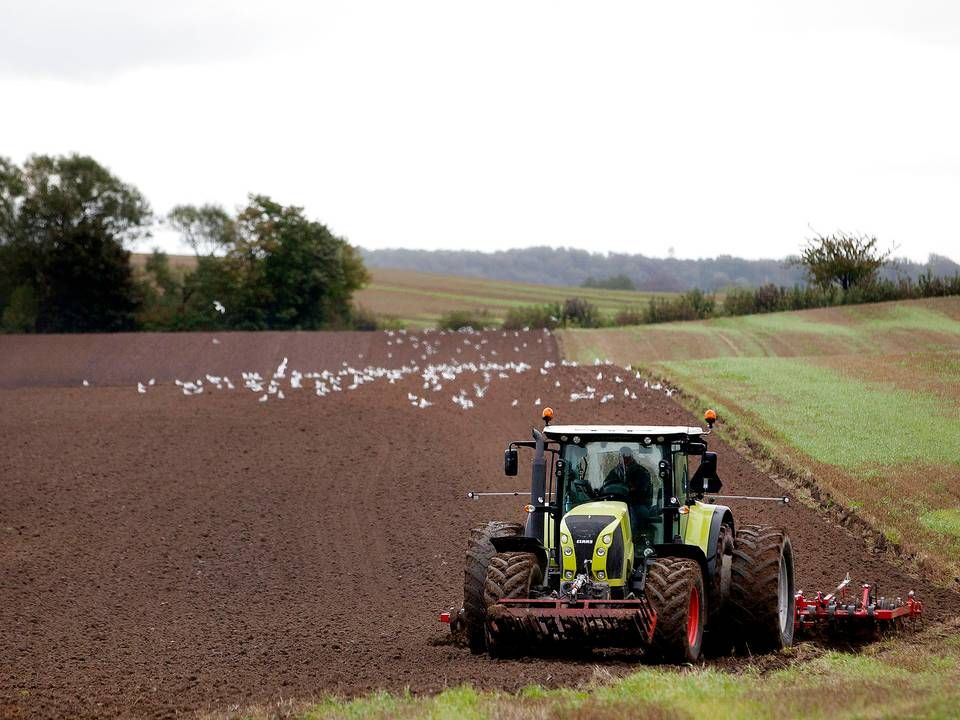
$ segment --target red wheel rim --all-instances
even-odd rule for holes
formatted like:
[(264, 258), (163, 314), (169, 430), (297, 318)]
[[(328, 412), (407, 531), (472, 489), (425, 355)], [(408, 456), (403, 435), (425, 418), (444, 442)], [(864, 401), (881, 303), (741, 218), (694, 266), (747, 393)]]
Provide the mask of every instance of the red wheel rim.
[(698, 639), (700, 604), (700, 597), (698, 589), (694, 587), (691, 592), (688, 613), (687, 633), (688, 641), (688, 646), (692, 648), (696, 645)]

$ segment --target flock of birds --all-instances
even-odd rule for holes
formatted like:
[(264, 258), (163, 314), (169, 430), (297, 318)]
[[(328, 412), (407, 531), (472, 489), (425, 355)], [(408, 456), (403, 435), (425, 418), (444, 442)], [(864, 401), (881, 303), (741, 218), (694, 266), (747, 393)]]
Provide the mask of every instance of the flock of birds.
[[(572, 385), (567, 394), (568, 402), (595, 401), (604, 404), (619, 399), (638, 400), (638, 388), (662, 391), (669, 396), (673, 390), (656, 382), (651, 382), (629, 367), (620, 369), (607, 360), (596, 360), (592, 367), (582, 367), (575, 361), (562, 360), (558, 363), (547, 359), (537, 368), (525, 360), (500, 358), (497, 353), (509, 354), (512, 345), (513, 355), (530, 356), (530, 344), (542, 345), (550, 331), (480, 331), (464, 328), (457, 331), (431, 330), (418, 331), (388, 330), (383, 333), (385, 355), (388, 361), (396, 355), (407, 357), (392, 366), (343, 362), (337, 369), (304, 372), (290, 367), (288, 358), (284, 358), (268, 378), (255, 371), (243, 371), (237, 385), (228, 376), (208, 374), (189, 380), (174, 379), (174, 383), (185, 396), (200, 395), (213, 390), (234, 390), (239, 386), (255, 394), (261, 403), (285, 399), (288, 393), (309, 391), (318, 397), (370, 387), (383, 383), (392, 385), (409, 379), (417, 383), (416, 392), (408, 391), (405, 398), (411, 406), (423, 410), (434, 406), (445, 398), (466, 411), (484, 400), (493, 384), (532, 373), (553, 397), (560, 394), (564, 381)], [(157, 385), (155, 378), (136, 383), (138, 394), (146, 394)], [(572, 377), (555, 372), (557, 367), (582, 369)], [(453, 348), (446, 361), (439, 358), (452, 340)], [(489, 342), (500, 333), (499, 351)], [(514, 397), (509, 406), (518, 408), (521, 399)], [(536, 397), (534, 406), (543, 405), (542, 397)]]

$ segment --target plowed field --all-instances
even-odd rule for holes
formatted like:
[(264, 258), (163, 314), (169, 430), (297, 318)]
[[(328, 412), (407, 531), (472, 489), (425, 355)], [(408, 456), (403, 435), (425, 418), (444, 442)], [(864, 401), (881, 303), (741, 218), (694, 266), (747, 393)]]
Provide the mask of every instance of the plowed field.
[[(493, 661), (450, 643), (435, 614), (461, 601), (463, 548), (469, 527), (490, 518), (519, 519), (522, 498), (465, 500), (469, 489), (524, 489), (526, 466), (517, 480), (499, 474), (505, 442), (525, 438), (540, 415), (536, 400), (553, 405), (561, 421), (697, 424), (675, 401), (615, 366), (561, 367), (553, 337), (541, 333), (433, 334), (348, 333), (0, 337), (0, 573), (0, 717), (105, 716), (156, 717), (337, 693), (354, 695), (378, 688), (427, 692), (466, 682), (481, 687), (572, 684), (591, 676), (598, 664), (615, 673), (628, 672), (633, 660), (623, 656)], [(918, 589), (932, 618), (960, 612), (958, 596), (910, 577), (866, 550), (862, 542), (802, 506), (742, 505), (737, 520), (786, 525), (794, 539), (799, 587), (830, 589), (848, 570), (889, 590)], [(779, 494), (778, 488), (726, 445), (715, 441), (726, 491), (739, 494)], [(584, 392), (592, 385), (595, 399), (570, 402), (570, 394)], [(282, 377), (268, 384), (286, 356)]]

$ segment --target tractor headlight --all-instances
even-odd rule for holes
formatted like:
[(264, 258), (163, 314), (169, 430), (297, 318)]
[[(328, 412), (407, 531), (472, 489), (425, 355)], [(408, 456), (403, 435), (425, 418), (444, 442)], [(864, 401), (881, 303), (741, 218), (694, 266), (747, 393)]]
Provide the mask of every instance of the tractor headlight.
[(573, 571), (568, 570), (568, 571), (565, 572), (565, 578), (570, 579), (574, 578), (573, 577)]
[(612, 540), (612, 536), (608, 534), (604, 534), (602, 538), (603, 543), (607, 545), (611, 544)]
[(605, 549), (601, 546), (596, 547), (596, 552), (597, 556), (601, 556), (601, 557), (605, 555)]
[(598, 571), (596, 574), (598, 579), (602, 580), (605, 578), (605, 574), (604, 571)]
[(560, 541), (562, 545), (566, 545), (568, 542), (568, 536), (565, 534), (561, 534), (560, 539)]
[(571, 547), (567, 546), (563, 548), (563, 553), (565, 556), (569, 556), (573, 554), (573, 550)]

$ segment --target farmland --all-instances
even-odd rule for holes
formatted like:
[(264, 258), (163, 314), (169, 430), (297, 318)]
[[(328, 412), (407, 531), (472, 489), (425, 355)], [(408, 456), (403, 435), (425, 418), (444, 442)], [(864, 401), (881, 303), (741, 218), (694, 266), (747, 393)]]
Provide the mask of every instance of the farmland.
[(564, 348), (582, 361), (601, 356), (644, 367), (655, 375), (666, 377), (700, 402), (716, 405), (732, 426), (809, 475), (843, 507), (853, 511), (882, 532), (885, 539), (914, 555), (917, 562), (949, 585), (960, 576), (960, 535), (957, 531), (960, 485), (960, 300), (944, 299), (848, 307), (639, 328), (621, 333), (574, 331), (563, 334)]
[[(602, 317), (611, 318), (620, 310), (644, 307), (651, 297), (669, 297), (670, 293), (654, 293), (504, 282), (466, 277), (441, 275), (411, 271), (374, 268), (370, 270), (371, 282), (353, 296), (355, 303), (381, 317), (408, 328), (421, 328), (435, 327), (442, 314), (458, 311), (485, 313), (491, 324), (499, 324), (510, 308), (561, 302), (570, 297), (583, 298), (596, 305)], [(171, 256), (170, 263), (175, 270), (189, 270), (196, 261), (189, 256)], [(147, 256), (141, 254), (133, 257), (134, 265), (141, 268)]]
[[(877, 644), (853, 653), (804, 644), (781, 656), (715, 659), (697, 668), (643, 667), (636, 656), (613, 653), (493, 661), (452, 643), (435, 612), (461, 602), (463, 545), (470, 527), (490, 518), (520, 517), (517, 498), (466, 501), (468, 489), (513, 490), (523, 479), (503, 479), (500, 469), (505, 442), (525, 438), (546, 403), (565, 421), (696, 424), (698, 418), (661, 389), (623, 369), (635, 347), (586, 333), (392, 331), (371, 333), (182, 333), (0, 337), (0, 430), (7, 441), (0, 465), (0, 678), (0, 717), (164, 717), (192, 712), (211, 718), (289, 714), (311, 717), (522, 717), (694, 716), (708, 703), (717, 717), (868, 716), (941, 716), (960, 700), (960, 651), (955, 638), (960, 595), (870, 546), (815, 506), (737, 506), (738, 522), (764, 522), (788, 527), (796, 550), (798, 585), (830, 589), (849, 569), (894, 591), (918, 590), (932, 624), (922, 634)], [(890, 417), (919, 436), (948, 416), (958, 373), (952, 329), (959, 308), (946, 302), (910, 304), (904, 309), (844, 308), (836, 327), (813, 331), (823, 321), (772, 317), (759, 329), (649, 327), (666, 338), (726, 334), (729, 355), (692, 361), (673, 354), (655, 370), (684, 375), (695, 392), (696, 372), (709, 372), (732, 397), (721, 396), (725, 426), (710, 444), (718, 453), (726, 492), (769, 495), (783, 491), (727, 427), (771, 429), (767, 442), (832, 473), (823, 482), (838, 482), (872, 463), (917, 464), (908, 444), (891, 441), (872, 459), (867, 452)], [(945, 475), (938, 504), (903, 485), (880, 485), (873, 473), (873, 493), (921, 503), (917, 525), (949, 542), (957, 533), (954, 475)], [(869, 355), (773, 353), (787, 325), (825, 351), (837, 334), (879, 353)], [(845, 449), (831, 446), (829, 431), (804, 435), (826, 401), (837, 423), (866, 427)], [(618, 362), (597, 367), (560, 364), (573, 342), (601, 346)], [(776, 413), (796, 384), (814, 384), (831, 379), (811, 407)], [(922, 445), (932, 466), (949, 461), (956, 435)], [(709, 362), (796, 363), (726, 369)], [(597, 399), (573, 401), (590, 385)], [(863, 388), (880, 395), (856, 405)], [(816, 457), (799, 454), (804, 443), (816, 446)], [(812, 422), (786, 424), (797, 413)], [(752, 355), (733, 353), (739, 341)]]
[(630, 291), (564, 287), (505, 282), (454, 276), (443, 276), (404, 270), (372, 269), (372, 282), (355, 296), (356, 302), (380, 315), (394, 317), (407, 327), (430, 327), (435, 325), (442, 314), (455, 310), (488, 312), (492, 322), (499, 323), (510, 308), (551, 303), (561, 303), (569, 297), (580, 297), (596, 305), (602, 316), (610, 319), (620, 310), (642, 307), (654, 296), (669, 296), (664, 293), (644, 293)]

